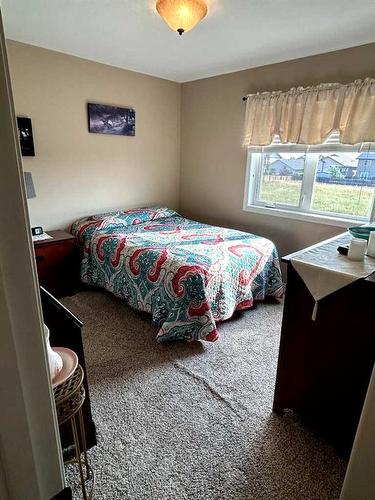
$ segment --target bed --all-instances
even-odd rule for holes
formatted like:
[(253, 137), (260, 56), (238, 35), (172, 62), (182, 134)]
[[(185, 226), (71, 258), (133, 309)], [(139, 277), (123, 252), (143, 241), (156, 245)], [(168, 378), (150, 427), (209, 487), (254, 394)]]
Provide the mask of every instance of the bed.
[(71, 232), (76, 238), (81, 249), (81, 279), (83, 283), (106, 289), (126, 301), (132, 308), (152, 314), (152, 322), (158, 327), (157, 340), (161, 342), (173, 340), (199, 340), (214, 341), (218, 339), (217, 323), (231, 317), (235, 311), (252, 308), (254, 301), (262, 301), (267, 297), (282, 298), (283, 289), (277, 250), (270, 240), (240, 231), (208, 225), (187, 219), (168, 208), (146, 208), (114, 212), (86, 217), (78, 220), (72, 225)]

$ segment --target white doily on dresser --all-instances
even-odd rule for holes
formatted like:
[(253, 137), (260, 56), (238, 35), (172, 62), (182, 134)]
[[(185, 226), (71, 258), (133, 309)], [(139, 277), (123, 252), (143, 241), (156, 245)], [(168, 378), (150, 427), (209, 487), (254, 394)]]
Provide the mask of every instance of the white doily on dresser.
[(305, 251), (298, 254), (298, 256), (291, 259), (291, 263), (306, 285), (311, 294), (315, 300), (315, 304), (312, 315), (312, 320), (316, 319), (319, 300), (341, 288), (359, 279), (365, 278), (372, 274), (375, 270), (375, 259), (370, 257), (365, 256), (364, 261), (352, 261), (346, 256), (337, 253), (337, 246), (349, 244), (350, 238), (349, 232), (342, 236), (324, 244)]

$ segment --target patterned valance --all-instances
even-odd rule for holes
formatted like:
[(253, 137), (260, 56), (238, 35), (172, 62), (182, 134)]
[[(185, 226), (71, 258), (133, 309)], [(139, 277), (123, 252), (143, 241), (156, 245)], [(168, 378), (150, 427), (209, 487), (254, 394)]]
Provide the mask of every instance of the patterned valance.
[(375, 79), (367, 78), (363, 80), (357, 80), (346, 85), (335, 83), (321, 84), (317, 86), (293, 88), (286, 92), (279, 91), (259, 93), (247, 96), (244, 146), (265, 146), (271, 144), (275, 136), (279, 136), (281, 143), (287, 143), (313, 145), (323, 143), (332, 132), (337, 131), (342, 144), (355, 144), (363, 142), (375, 142)]

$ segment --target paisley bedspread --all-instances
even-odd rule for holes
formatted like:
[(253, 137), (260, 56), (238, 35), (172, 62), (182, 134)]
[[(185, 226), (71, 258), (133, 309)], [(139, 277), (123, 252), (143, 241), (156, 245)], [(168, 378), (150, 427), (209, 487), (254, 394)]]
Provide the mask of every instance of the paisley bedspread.
[(218, 337), (216, 323), (231, 317), (235, 310), (250, 308), (255, 300), (262, 300), (267, 296), (282, 298), (283, 290), (277, 250), (271, 241), (245, 232), (212, 226), (186, 219), (166, 207), (130, 210), (86, 217), (75, 222), (71, 230), (82, 248), (81, 279), (84, 283), (104, 288), (127, 302), (131, 307), (151, 314), (153, 323), (159, 327), (157, 341), (179, 340), (200, 340), (215, 341)]

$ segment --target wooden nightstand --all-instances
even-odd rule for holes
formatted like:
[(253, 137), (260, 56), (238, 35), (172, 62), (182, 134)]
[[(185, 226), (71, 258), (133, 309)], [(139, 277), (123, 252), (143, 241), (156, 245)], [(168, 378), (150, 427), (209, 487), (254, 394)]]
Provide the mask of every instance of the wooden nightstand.
[(72, 295), (76, 290), (79, 279), (79, 266), (77, 253), (74, 236), (62, 230), (46, 231), (53, 238), (44, 240), (34, 241), (34, 246), (39, 282), (43, 286), (56, 297), (60, 297), (66, 295)]

